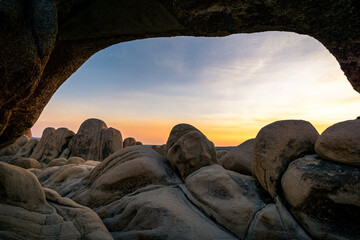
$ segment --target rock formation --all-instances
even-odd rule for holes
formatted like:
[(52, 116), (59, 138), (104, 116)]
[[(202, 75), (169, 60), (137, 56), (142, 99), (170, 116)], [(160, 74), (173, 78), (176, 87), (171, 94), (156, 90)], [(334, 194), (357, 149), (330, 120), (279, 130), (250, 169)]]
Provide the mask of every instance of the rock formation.
[(78, 0), (68, 1), (40, 1), (36, 0), (22, 1), (4, 0), (0, 6), (0, 75), (1, 82), (0, 107), (0, 147), (7, 146), (13, 142), (35, 123), (43, 109), (57, 89), (93, 54), (116, 43), (152, 37), (187, 36), (224, 36), (237, 33), (247, 33), (269, 31), (286, 31), (309, 35), (321, 42), (335, 57), (355, 90), (360, 91), (360, 58), (360, 5), (357, 0), (337, 1), (327, 1), (323, 0), (302, 2), (285, 0), (263, 1), (191, 1), (181, 2), (173, 0), (169, 1), (139, 0), (128, 3), (121, 1), (97, 0), (86, 2)]
[(253, 148), (252, 161), (252, 170), (253, 174), (273, 198), (278, 194), (282, 175), (287, 168), (289, 163), (294, 160), (305, 155), (315, 153), (314, 146), (319, 135), (315, 128), (308, 122), (300, 120), (287, 120), (283, 121), (278, 121), (268, 125), (261, 129), (257, 135), (255, 141)]
[[(214, 146), (199, 130), (189, 124), (179, 124), (172, 129), (166, 145), (161, 147), (168, 152), (164, 157), (149, 146), (136, 145), (118, 149), (101, 162), (74, 157), (53, 159), (48, 163), (29, 158), (14, 158), (15, 154), (8, 163), (0, 162), (0, 239), (7, 239), (212, 239), (360, 239), (360, 169), (356, 166), (340, 161), (347, 158), (349, 152), (357, 152), (360, 148), (355, 144), (356, 134), (345, 129), (337, 130), (338, 125), (346, 124), (352, 130), (356, 120), (340, 123), (331, 127), (320, 136), (309, 122), (297, 120), (276, 121), (261, 129), (255, 140), (248, 141), (231, 150), (223, 159), (244, 160), (252, 159), (258, 165), (253, 165), (253, 176), (229, 170), (217, 164)], [(85, 140), (92, 134), (97, 140), (97, 133), (107, 129), (101, 120), (92, 120), (85, 124), (94, 127), (82, 129), (73, 149), (82, 149)], [(322, 141), (322, 147), (330, 148), (332, 140), (345, 139), (341, 148), (336, 149), (336, 161), (314, 154), (315, 142)], [(47, 152), (45, 145), (56, 131), (48, 127), (39, 143), (39, 152)]]
[(101, 161), (103, 160), (112, 153), (122, 148), (122, 137), (121, 133), (117, 130), (113, 128), (108, 128), (106, 124), (102, 120), (96, 119), (88, 119), (82, 123), (78, 131), (69, 143), (69, 157), (80, 157), (86, 160), (90, 160)]
[(217, 163), (216, 153), (214, 144), (205, 137), (199, 130), (192, 126), (187, 124), (178, 124), (171, 130), (170, 135), (166, 144), (167, 153), (167, 157), (171, 164), (173, 168), (178, 170), (182, 178), (185, 179), (190, 174), (200, 168), (206, 166)]
[(253, 139), (249, 139), (235, 148), (230, 150), (230, 151), (225, 154), (218, 160), (219, 164), (223, 166), (226, 169), (234, 171), (239, 173), (248, 175), (252, 175), (252, 153), (253, 147), (255, 140)]

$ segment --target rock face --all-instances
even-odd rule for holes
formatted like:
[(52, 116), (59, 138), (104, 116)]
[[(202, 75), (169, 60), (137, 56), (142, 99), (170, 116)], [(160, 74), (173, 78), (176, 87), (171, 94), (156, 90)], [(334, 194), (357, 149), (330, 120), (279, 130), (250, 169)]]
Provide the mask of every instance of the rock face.
[(311, 236), (316, 239), (360, 239), (360, 169), (341, 164), (322, 160), (317, 154), (298, 159), (290, 164), (282, 179), (282, 184), (285, 198), (290, 206), (290, 211)]
[(80, 157), (86, 160), (90, 160), (101, 161), (111, 154), (118, 150), (122, 148), (122, 137), (121, 132), (113, 128), (107, 128), (106, 124), (102, 120), (96, 119), (88, 119), (82, 123), (77, 133), (71, 140), (69, 143), (69, 147), (68, 154), (71, 157)]
[(356, 166), (360, 167), (360, 119), (356, 119), (338, 123), (326, 129), (321, 135), (316, 142), (315, 149), (318, 154), (324, 159)]
[(113, 239), (99, 218), (91, 209), (81, 206), (66, 198), (63, 198), (52, 190), (46, 190), (46, 195), (35, 176), (27, 170), (4, 163), (0, 163), (0, 213), (0, 239), (85, 239)]
[(136, 142), (135, 138), (131, 137), (129, 137), (125, 139), (124, 138), (123, 147), (124, 148), (135, 145), (136, 143)]
[(186, 186), (189, 192), (187, 196), (193, 203), (209, 215), (216, 219), (217, 222), (229, 230), (237, 235), (240, 239), (244, 239), (248, 228), (256, 213), (263, 208), (266, 204), (261, 198), (262, 193), (258, 193), (264, 190), (258, 188), (255, 181), (252, 177), (239, 174), (229, 171), (218, 165), (211, 165), (213, 166), (204, 167), (189, 176), (186, 180)]
[(273, 1), (215, 1), (209, 2), (150, 1), (140, 0), (125, 5), (120, 1), (115, 3), (108, 0), (96, 0), (84, 5), (81, 1), (30, 1), (31, 8), (26, 2), (5, 0), (0, 7), (0, 29), (2, 33), (0, 40), (0, 77), (2, 81), (0, 99), (1, 117), (0, 115), (1, 148), (13, 142), (35, 123), (46, 104), (62, 83), (96, 52), (116, 43), (151, 37), (164, 37), (184, 35), (189, 36), (224, 36), (237, 33), (246, 33), (281, 30), (309, 35), (320, 41), (335, 57), (354, 88), (360, 92), (359, 68), (360, 42), (360, 7), (357, 1), (311, 1), (300, 4), (294, 1), (281, 0)]
[(170, 135), (166, 144), (167, 154), (167, 158), (173, 168), (178, 170), (183, 179), (186, 179), (187, 176), (198, 169), (202, 167), (217, 163), (216, 153), (214, 144), (206, 138), (206, 136), (193, 126), (186, 124), (178, 124), (171, 130)]
[(250, 139), (241, 144), (235, 148), (231, 150), (224, 155), (218, 160), (219, 164), (223, 166), (226, 169), (234, 171), (239, 173), (248, 175), (252, 175), (252, 151), (255, 140), (254, 139)]
[(85, 192), (72, 199), (84, 205), (93, 207), (102, 205), (120, 198), (138, 189), (152, 184), (165, 185), (177, 184), (181, 182), (177, 176), (172, 170), (167, 160), (158, 154), (149, 147), (143, 146), (132, 146), (118, 151), (111, 155), (95, 168), (89, 177), (88, 183), (89, 187)]
[(316, 141), (319, 135), (315, 128), (308, 122), (300, 120), (286, 120), (284, 121), (278, 121), (268, 125), (261, 129), (257, 135), (255, 141), (253, 148), (252, 161), (252, 170), (253, 174), (259, 181), (264, 189), (268, 191), (272, 197), (277, 196), (278, 192), (281, 188), (280, 184), (282, 175), (285, 171), (289, 163), (294, 160), (307, 154), (311, 154), (315, 152), (314, 147)]
[(70, 140), (74, 135), (72, 131), (66, 128), (60, 128), (56, 130), (53, 128), (46, 128), (44, 131), (39, 143), (35, 147), (30, 157), (36, 159), (37, 159), (41, 162), (48, 163), (52, 160), (58, 158), (65, 148), (66, 149)]
[(159, 187), (157, 188), (143, 189), (114, 202), (97, 210), (97, 212), (115, 239), (195, 239), (237, 239), (212, 222), (200, 211), (189, 202), (180, 189), (169, 187)]

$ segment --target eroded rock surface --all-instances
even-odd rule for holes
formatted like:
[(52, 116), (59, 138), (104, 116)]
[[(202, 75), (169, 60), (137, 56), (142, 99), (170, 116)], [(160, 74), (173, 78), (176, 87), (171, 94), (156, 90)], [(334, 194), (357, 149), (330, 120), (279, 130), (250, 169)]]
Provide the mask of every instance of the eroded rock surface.
[(316, 142), (315, 149), (318, 154), (324, 159), (332, 161), (356, 166), (360, 168), (360, 119), (356, 119), (338, 123), (326, 129), (320, 136)]
[(262, 128), (257, 135), (255, 141), (253, 148), (252, 161), (252, 170), (253, 174), (258, 180), (261, 183), (262, 187), (268, 191), (272, 197), (277, 196), (278, 192), (281, 188), (280, 184), (282, 175), (286, 170), (290, 162), (305, 155), (314, 153), (315, 143), (319, 135), (315, 128), (308, 121), (296, 120), (285, 120), (272, 123)]
[(173, 168), (178, 170), (182, 178), (185, 179), (190, 174), (200, 168), (206, 166), (217, 163), (216, 153), (214, 144), (209, 140), (199, 130), (192, 126), (187, 124), (178, 124), (171, 130), (170, 135), (166, 144), (167, 154), (167, 158)]
[(0, 238), (5, 239), (112, 239), (110, 234), (97, 215), (90, 209), (79, 205), (67, 198), (63, 198), (55, 192), (51, 190), (46, 190), (46, 195), (35, 175), (24, 169), (4, 163), (0, 163)]
[(283, 176), (282, 183), (285, 198), (290, 206), (290, 211), (311, 236), (316, 239), (360, 239), (360, 169), (342, 164), (323, 160), (317, 155), (311, 155), (293, 161)]
[(142, 146), (131, 146), (118, 151), (111, 155), (100, 164), (92, 171), (87, 184), (89, 187), (86, 191), (73, 198), (75, 201), (84, 205), (93, 207), (106, 204), (147, 185), (158, 184), (168, 185), (177, 184), (181, 182), (179, 178), (171, 168), (167, 160), (154, 151), (150, 147)]
[(189, 191), (187, 195), (191, 201), (210, 216), (216, 219), (217, 222), (235, 234), (241, 239), (244, 239), (248, 228), (256, 213), (263, 208), (266, 204), (262, 198), (262, 196), (266, 196), (264, 191), (256, 186), (255, 178), (226, 170), (222, 167), (216, 164), (211, 166), (204, 167), (189, 176), (186, 180), (186, 186)]
[(246, 141), (238, 146), (232, 149), (221, 157), (218, 161), (220, 165), (221, 165), (226, 169), (234, 171), (239, 173), (248, 175), (252, 175), (252, 153), (253, 147), (255, 140), (251, 139)]
[(142, 189), (98, 209), (97, 212), (115, 239), (189, 239), (236, 239), (233, 235), (225, 231), (214, 223), (204, 214), (188, 201), (184, 194), (179, 188), (154, 186), (154, 187)]

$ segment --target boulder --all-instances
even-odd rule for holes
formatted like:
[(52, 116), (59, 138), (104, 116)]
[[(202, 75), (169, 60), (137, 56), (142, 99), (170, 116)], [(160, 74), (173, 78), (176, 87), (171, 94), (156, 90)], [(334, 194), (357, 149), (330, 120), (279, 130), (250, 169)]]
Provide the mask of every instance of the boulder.
[(250, 239), (284, 240), (292, 239), (311, 240), (311, 239), (301, 226), (299, 225), (293, 217), (287, 210), (283, 203), (282, 203), (277, 196), (275, 199), (276, 204), (269, 204), (258, 212), (256, 214), (247, 232), (245, 239)]
[(31, 138), (25, 135), (22, 135), (17, 141), (10, 145), (1, 149), (0, 150), (0, 156), (11, 156), (15, 155), (18, 150), (28, 142)]
[(178, 171), (183, 179), (186, 179), (187, 176), (202, 167), (217, 163), (215, 147), (213, 143), (207, 139), (205, 135), (200, 132), (199, 130), (192, 126), (187, 124), (179, 124), (174, 127), (171, 131), (168, 140), (166, 144), (167, 153), (167, 157), (172, 167)]
[(129, 138), (125, 138), (123, 144), (123, 148), (124, 148), (135, 145), (136, 141), (135, 138), (131, 137), (127, 137)]
[(220, 158), (229, 152), (228, 150), (216, 150), (216, 156), (218, 160), (219, 163), (219, 159), (222, 159)]
[(29, 158), (31, 155), (34, 149), (39, 142), (39, 139), (30, 139), (29, 141), (20, 148), (18, 150), (14, 156), (13, 157), (14, 159), (23, 158)]
[(70, 140), (74, 135), (72, 131), (66, 128), (60, 128), (56, 130), (53, 128), (48, 128), (44, 130), (44, 131), (39, 143), (35, 147), (30, 157), (37, 159), (41, 162), (48, 163), (52, 160), (58, 158), (63, 151), (67, 147)]
[(284, 196), (290, 208), (290, 211), (297, 220), (314, 239), (360, 239), (360, 168), (353, 167), (343, 164), (323, 160), (317, 155), (310, 155), (294, 161), (290, 164), (282, 179), (282, 187), (284, 192)]
[(41, 164), (36, 159), (28, 158), (17, 158), (12, 160), (8, 163), (10, 164), (27, 169), (34, 168), (41, 169)]
[(88, 206), (94, 207), (106, 204), (122, 197), (138, 189), (148, 185), (157, 184), (166, 185), (177, 184), (181, 182), (177, 176), (172, 170), (167, 160), (154, 151), (150, 147), (144, 146), (131, 146), (118, 151), (111, 155), (102, 162), (93, 170), (88, 178), (87, 184), (89, 188), (78, 196), (71, 198), (81, 204)]
[(166, 144), (162, 144), (164, 145), (154, 145), (150, 147), (157, 152), (162, 156), (166, 157), (167, 154), (166, 149)]
[(316, 141), (319, 135), (315, 128), (308, 121), (296, 120), (287, 120), (283, 121), (278, 121), (268, 125), (261, 129), (257, 135), (255, 141), (253, 148), (252, 161), (252, 170), (253, 174), (258, 180), (264, 189), (268, 191), (272, 197), (276, 197), (280, 191), (281, 193), (281, 184), (280, 184), (282, 175), (286, 170), (289, 163), (298, 158), (315, 152), (314, 147)]
[(121, 133), (117, 130), (113, 128), (108, 128), (105, 123), (101, 120), (97, 119), (88, 119), (82, 123), (77, 133), (71, 140), (69, 143), (69, 157), (80, 157), (86, 160), (90, 160), (101, 161), (111, 154), (118, 150), (122, 148), (122, 138)]
[(88, 177), (95, 167), (95, 166), (90, 163), (86, 162), (81, 164), (75, 165), (73, 164), (47, 168), (41, 173), (37, 175), (38, 178), (42, 185), (43, 186), (54, 190), (64, 197), (72, 198), (78, 194), (88, 189), (88, 187), (83, 179)]
[(316, 142), (315, 147), (316, 152), (324, 159), (331, 161), (338, 162), (355, 166), (360, 167), (360, 118), (355, 120), (350, 120), (338, 123), (327, 128), (320, 136)]
[(253, 177), (240, 174), (225, 169), (218, 165), (211, 165), (200, 169), (187, 177), (185, 184), (187, 188), (184, 190), (188, 198), (203, 211), (216, 220), (221, 225), (235, 234), (241, 239), (244, 239), (248, 228), (257, 212), (261, 210), (266, 204), (262, 197), (267, 195), (265, 191), (257, 186), (254, 178)]
[(79, 205), (67, 198), (63, 198), (53, 191), (48, 189), (44, 191), (34, 174), (24, 169), (0, 162), (0, 239), (112, 239), (110, 234), (98, 216), (90, 209)]
[(214, 223), (203, 213), (191, 204), (180, 189), (173, 187), (154, 187), (156, 186), (141, 189), (120, 199), (98, 209), (97, 212), (115, 239), (157, 239), (161, 240), (172, 239), (188, 240), (197, 239), (237, 239)]
[(64, 158), (59, 158), (51, 160), (47, 166), (47, 167), (62, 166), (68, 164), (68, 160)]
[(252, 151), (255, 140), (256, 139), (251, 139), (244, 142), (238, 146), (232, 149), (224, 155), (218, 160), (219, 164), (221, 165), (226, 169), (234, 171), (239, 173), (248, 175), (252, 175)]
[(85, 160), (79, 157), (70, 157), (67, 162), (67, 164), (80, 164), (85, 162)]

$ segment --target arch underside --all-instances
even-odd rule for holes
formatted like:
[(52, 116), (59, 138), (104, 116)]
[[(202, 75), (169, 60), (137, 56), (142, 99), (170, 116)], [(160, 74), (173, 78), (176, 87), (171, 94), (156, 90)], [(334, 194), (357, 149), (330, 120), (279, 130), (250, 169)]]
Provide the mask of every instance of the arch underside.
[(283, 0), (249, 1), (245, 0), (225, 1), (214, 0), (210, 1), (144, 0), (125, 1), (115, 0), (60, 0), (50, 1), (34, 0), (30, 1), (6, 0), (0, 7), (0, 81), (0, 148), (14, 141), (35, 123), (47, 103), (55, 92), (87, 59), (100, 50), (117, 43), (139, 39), (155, 37), (188, 36), (225, 36), (238, 33), (250, 33), (266, 31), (286, 31), (309, 35), (321, 42), (335, 57), (355, 90), (360, 92), (360, 2), (356, 0), (307, 0), (303, 1)]

